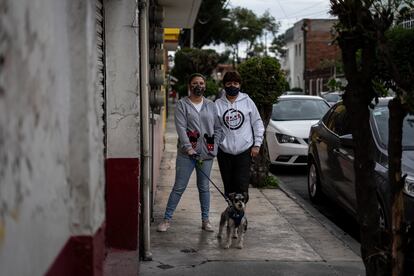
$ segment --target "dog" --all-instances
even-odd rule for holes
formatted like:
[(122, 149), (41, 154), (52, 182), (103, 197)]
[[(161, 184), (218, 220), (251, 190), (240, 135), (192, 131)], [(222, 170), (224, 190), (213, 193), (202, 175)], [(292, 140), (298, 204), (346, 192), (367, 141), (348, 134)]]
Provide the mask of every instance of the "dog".
[(227, 226), (227, 233), (226, 240), (224, 244), (224, 248), (227, 249), (229, 248), (232, 242), (232, 238), (237, 238), (236, 247), (242, 250), (244, 241), (244, 235), (247, 229), (247, 219), (245, 215), (246, 202), (248, 197), (247, 193), (239, 194), (241, 193), (230, 193), (228, 199), (229, 197), (230, 202), (229, 206), (225, 209), (221, 215), (219, 230), (217, 237), (219, 239), (223, 239), (223, 229), (226, 224)]

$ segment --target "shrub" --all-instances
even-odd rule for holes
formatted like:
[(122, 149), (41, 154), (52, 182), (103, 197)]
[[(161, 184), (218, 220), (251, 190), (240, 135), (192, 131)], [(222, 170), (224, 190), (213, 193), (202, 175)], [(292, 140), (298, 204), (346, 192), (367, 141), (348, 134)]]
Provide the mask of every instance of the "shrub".
[(264, 178), (263, 182), (259, 183), (257, 186), (257, 188), (278, 188), (279, 184), (279, 179), (272, 175), (269, 175)]

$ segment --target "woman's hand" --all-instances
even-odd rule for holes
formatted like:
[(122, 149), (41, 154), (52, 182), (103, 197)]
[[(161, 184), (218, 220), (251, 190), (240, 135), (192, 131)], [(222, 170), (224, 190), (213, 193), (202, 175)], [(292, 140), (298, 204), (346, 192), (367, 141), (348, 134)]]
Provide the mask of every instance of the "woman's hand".
[(257, 146), (253, 146), (251, 149), (251, 157), (256, 157), (259, 153), (260, 149), (261, 148)]
[(198, 153), (192, 148), (188, 150), (187, 149), (187, 154), (190, 156)]

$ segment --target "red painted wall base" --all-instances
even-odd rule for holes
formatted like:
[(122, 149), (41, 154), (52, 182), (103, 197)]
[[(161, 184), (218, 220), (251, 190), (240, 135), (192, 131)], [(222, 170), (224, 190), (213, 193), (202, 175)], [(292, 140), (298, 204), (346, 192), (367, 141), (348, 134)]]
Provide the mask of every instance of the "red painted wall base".
[(138, 158), (111, 158), (106, 160), (106, 242), (108, 247), (129, 250), (137, 250), (138, 246), (139, 228), (139, 218), (140, 190), (139, 179), (140, 173), (139, 169), (140, 164)]
[(80, 276), (99, 276), (103, 275), (103, 262), (105, 254), (105, 224), (92, 236), (74, 236), (69, 239), (59, 254), (50, 268), (45, 275), (48, 276), (71, 276), (75, 275)]

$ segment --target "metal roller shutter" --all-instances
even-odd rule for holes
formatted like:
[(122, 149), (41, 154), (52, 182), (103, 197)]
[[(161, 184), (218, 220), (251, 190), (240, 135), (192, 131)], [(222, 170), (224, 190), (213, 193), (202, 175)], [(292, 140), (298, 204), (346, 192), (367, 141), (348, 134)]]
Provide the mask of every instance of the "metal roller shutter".
[(104, 11), (103, 0), (96, 0), (96, 39), (97, 61), (97, 68), (96, 89), (96, 93), (98, 104), (98, 109), (99, 109), (102, 121), (103, 138), (104, 148), (104, 159), (106, 156), (106, 106), (105, 101), (106, 97), (105, 80), (105, 48), (104, 15)]

